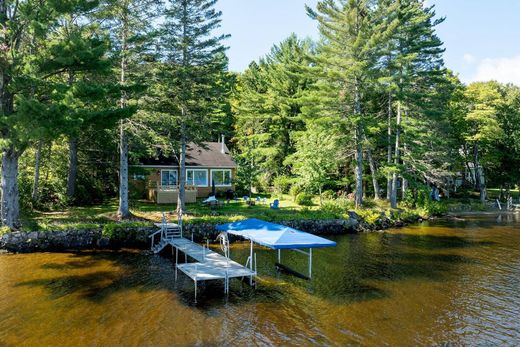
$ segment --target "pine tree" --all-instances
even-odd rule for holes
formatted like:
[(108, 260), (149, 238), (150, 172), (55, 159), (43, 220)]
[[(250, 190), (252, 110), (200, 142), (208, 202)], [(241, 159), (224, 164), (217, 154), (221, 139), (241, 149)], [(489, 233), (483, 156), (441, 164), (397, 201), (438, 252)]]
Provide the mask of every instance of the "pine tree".
[(211, 114), (218, 111), (218, 104), (220, 89), (216, 87), (221, 73), (227, 69), (226, 47), (221, 44), (227, 35), (214, 36), (213, 32), (219, 28), (222, 14), (214, 9), (217, 0), (170, 0), (164, 15), (164, 21), (160, 29), (161, 36), (160, 43), (161, 63), (158, 64), (157, 83), (154, 87), (156, 110), (173, 118), (178, 127), (178, 140), (180, 148), (178, 155), (180, 164), (178, 212), (181, 216), (185, 208), (186, 158), (186, 147), (189, 142), (201, 143), (208, 133), (208, 126)]
[(381, 56), (380, 46), (386, 40), (390, 30), (387, 23), (378, 16), (378, 12), (374, 10), (373, 1), (363, 0), (348, 0), (336, 2), (332, 0), (325, 0), (318, 3), (317, 12), (307, 7), (308, 14), (318, 21), (323, 43), (320, 48), (316, 60), (318, 74), (322, 82), (317, 84), (321, 89), (321, 95), (316, 94), (315, 101), (321, 103), (326, 103), (328, 99), (337, 99), (333, 110), (322, 110), (330, 115), (334, 113), (349, 123), (353, 129), (355, 165), (355, 201), (357, 207), (363, 203), (363, 150), (365, 135), (365, 126), (371, 115), (366, 112), (364, 103), (365, 95), (374, 86), (376, 79), (376, 69)]
[(67, 195), (70, 201), (74, 199), (78, 166), (78, 141), (81, 134), (86, 128), (94, 124), (100, 128), (112, 126), (114, 119), (128, 116), (129, 108), (117, 110), (114, 105), (106, 105), (106, 99), (113, 97), (114, 83), (105, 83), (106, 76), (110, 74), (111, 63), (108, 57), (108, 43), (106, 38), (102, 37), (91, 23), (84, 24), (84, 13), (89, 12), (92, 8), (83, 8), (77, 13), (69, 14), (63, 19), (63, 23), (57, 31), (49, 37), (49, 43), (47, 48), (41, 55), (40, 71), (51, 82), (55, 83), (61, 97), (60, 101), (67, 120), (61, 127), (61, 131), (67, 135), (69, 140), (69, 167), (67, 181)]
[[(150, 53), (150, 46), (154, 41), (154, 30), (152, 23), (160, 15), (161, 5), (155, 0), (107, 0), (104, 9), (98, 16), (106, 20), (106, 30), (111, 34), (112, 50), (118, 64), (117, 69), (121, 91), (119, 103), (121, 108), (126, 108), (132, 101), (132, 96), (135, 96), (135, 87), (143, 84), (141, 68), (146, 55)], [(118, 214), (121, 219), (130, 217), (128, 190), (128, 154), (129, 150), (128, 133), (132, 128), (129, 120), (125, 119), (120, 121), (119, 128), (119, 154), (120, 158), (119, 171), (119, 203)]]
[(239, 147), (243, 153), (247, 153), (252, 140), (256, 143), (255, 154), (261, 163), (264, 170), (264, 177), (268, 182), (275, 175), (291, 174), (291, 166), (284, 164), (285, 158), (295, 152), (295, 141), (291, 134), (304, 129), (304, 122), (302, 118), (301, 97), (312, 83), (312, 78), (304, 74), (305, 69), (310, 63), (309, 56), (312, 52), (312, 43), (308, 40), (299, 40), (295, 35), (291, 36), (272, 48), (270, 53), (258, 63), (254, 62), (249, 67), (240, 77), (235, 97), (236, 137)]
[[(434, 20), (435, 14), (433, 7), (425, 7), (422, 0), (399, 0), (395, 2), (390, 2), (383, 0), (380, 5), (387, 18), (386, 21), (399, 23), (393, 29), (391, 37), (386, 47), (385, 74), (381, 79), (387, 86), (395, 111), (396, 117), (395, 122), (392, 176), (390, 199), (392, 208), (397, 208), (397, 188), (398, 174), (401, 170), (401, 153), (403, 149), (402, 137), (403, 127), (403, 110), (410, 110), (426, 100), (430, 94), (429, 89), (443, 74), (443, 67), (442, 54), (444, 50), (442, 41), (435, 35), (435, 26), (441, 23), (443, 19)], [(414, 111), (421, 112), (420, 108), (415, 107)], [(412, 112), (408, 112), (409, 116), (413, 117)]]
[(50, 126), (55, 119), (62, 117), (45, 105), (39, 92), (42, 82), (35, 68), (34, 54), (45, 41), (47, 36), (56, 26), (56, 21), (62, 6), (59, 4), (28, 0), (21, 3), (7, 0), (0, 0), (0, 129), (2, 156), (1, 197), (0, 208), (1, 224), (15, 229), (19, 224), (19, 193), (17, 180), (18, 174), (18, 162), (20, 157), (29, 145), (40, 137)]

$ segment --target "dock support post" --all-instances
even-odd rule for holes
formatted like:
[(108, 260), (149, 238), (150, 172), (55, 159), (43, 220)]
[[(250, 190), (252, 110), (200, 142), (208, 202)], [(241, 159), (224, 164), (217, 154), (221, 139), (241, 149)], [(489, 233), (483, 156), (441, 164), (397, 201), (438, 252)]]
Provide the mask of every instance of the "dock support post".
[[(249, 260), (250, 262), (249, 264), (251, 272), (253, 271), (253, 242), (254, 241), (250, 240), (250, 256)], [(251, 274), (250, 279), (250, 285), (251, 287), (253, 283), (253, 279)]]
[(178, 249), (179, 248), (175, 247), (175, 281), (177, 281), (178, 271)]
[(194, 292), (195, 298), (195, 303), (197, 303), (197, 281), (195, 278), (194, 282), (195, 288), (195, 294)]
[(308, 269), (309, 273), (309, 279), (312, 278), (312, 248), (309, 248), (309, 265)]

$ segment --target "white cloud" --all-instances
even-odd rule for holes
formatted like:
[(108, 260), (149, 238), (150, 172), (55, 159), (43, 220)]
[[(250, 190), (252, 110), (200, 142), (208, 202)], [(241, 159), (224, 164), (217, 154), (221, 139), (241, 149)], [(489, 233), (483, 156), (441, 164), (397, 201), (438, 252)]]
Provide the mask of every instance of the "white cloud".
[(484, 81), (495, 80), (504, 83), (512, 83), (520, 86), (520, 56), (509, 58), (489, 58), (479, 61), (475, 76), (470, 80), (475, 81)]
[(463, 55), (463, 58), (465, 62), (469, 64), (473, 64), (476, 60), (475, 56), (474, 56), (471, 54), (467, 53)]

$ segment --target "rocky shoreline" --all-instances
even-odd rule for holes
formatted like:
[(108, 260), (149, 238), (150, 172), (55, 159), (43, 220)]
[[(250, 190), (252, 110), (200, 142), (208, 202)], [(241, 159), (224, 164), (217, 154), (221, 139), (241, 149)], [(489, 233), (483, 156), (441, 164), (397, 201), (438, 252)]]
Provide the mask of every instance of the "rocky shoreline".
[[(0, 249), (20, 253), (58, 251), (84, 249), (95, 249), (128, 247), (145, 249), (150, 247), (150, 235), (158, 229), (154, 226), (144, 227), (127, 226), (123, 223), (112, 229), (110, 234), (104, 233), (102, 227), (81, 229), (53, 231), (38, 231), (26, 232), (20, 231), (10, 232), (0, 236)], [(416, 222), (420, 219), (405, 221), (393, 221), (384, 217), (380, 218), (376, 224), (368, 224), (352, 211), (349, 219), (313, 220), (302, 220), (284, 221), (279, 223), (307, 232), (319, 235), (330, 235), (345, 234), (387, 229), (394, 227), (400, 227), (410, 223)], [(193, 234), (194, 240), (199, 241), (206, 239), (214, 240), (219, 233), (216, 229), (216, 224), (206, 223), (194, 223), (184, 225), (184, 233), (188, 238)]]

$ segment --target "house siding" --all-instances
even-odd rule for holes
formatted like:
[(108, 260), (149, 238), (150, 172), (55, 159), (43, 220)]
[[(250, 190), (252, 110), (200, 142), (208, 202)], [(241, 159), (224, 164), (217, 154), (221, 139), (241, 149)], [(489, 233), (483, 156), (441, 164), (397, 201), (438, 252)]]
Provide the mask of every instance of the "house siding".
[[(144, 182), (142, 181), (132, 179), (130, 180), (131, 192), (134, 196), (145, 196), (150, 200), (155, 200), (156, 194), (150, 191), (153, 190), (160, 185), (161, 177), (161, 170), (179, 170), (178, 167), (166, 166), (139, 166), (139, 168), (145, 168), (149, 173), (145, 177)], [(227, 169), (231, 170), (232, 185), (228, 186), (216, 187), (216, 191), (223, 193), (230, 189), (235, 191), (235, 184), (234, 184), (236, 172), (236, 168), (225, 167), (186, 167), (188, 169), (207, 170), (208, 186), (204, 187), (196, 187), (197, 191), (197, 198), (204, 198), (209, 196), (212, 192), (211, 179), (211, 170), (218, 170)]]

